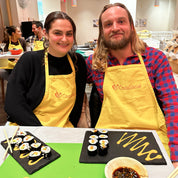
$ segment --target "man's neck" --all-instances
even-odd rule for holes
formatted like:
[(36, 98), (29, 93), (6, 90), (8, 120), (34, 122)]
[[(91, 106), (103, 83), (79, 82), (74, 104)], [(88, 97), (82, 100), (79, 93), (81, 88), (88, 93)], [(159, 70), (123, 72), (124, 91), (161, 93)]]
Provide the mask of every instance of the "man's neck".
[(39, 40), (41, 40), (43, 36), (43, 33), (41, 32), (39, 32), (38, 35), (37, 35)]
[(134, 54), (132, 51), (130, 46), (123, 49), (111, 50), (110, 51), (111, 55), (115, 57), (116, 57), (120, 64), (120, 65), (124, 65), (123, 64), (126, 58)]

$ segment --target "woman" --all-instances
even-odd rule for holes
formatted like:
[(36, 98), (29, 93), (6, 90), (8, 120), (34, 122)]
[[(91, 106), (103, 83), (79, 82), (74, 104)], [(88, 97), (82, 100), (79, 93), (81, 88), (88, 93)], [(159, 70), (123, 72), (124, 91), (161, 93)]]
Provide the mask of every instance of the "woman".
[(7, 87), (5, 106), (5, 110), (9, 116), (8, 121), (16, 123), (20, 125), (46, 126), (69, 127), (76, 127), (81, 114), (82, 105), (86, 82), (86, 67), (84, 58), (79, 54), (75, 53), (73, 48), (76, 43), (76, 27), (72, 19), (64, 12), (57, 11), (49, 14), (46, 19), (44, 26), (46, 31), (45, 33), (47, 41), (43, 46), (49, 46), (43, 50), (37, 51), (27, 52), (22, 56), (12, 72)]
[(14, 49), (23, 49), (21, 50), (26, 51), (26, 43), (24, 39), (22, 38), (22, 34), (20, 28), (18, 27), (12, 26), (8, 26), (10, 27), (6, 27), (5, 34), (5, 38), (3, 42), (7, 43), (6, 44), (5, 49), (3, 50), (8, 51)]
[[(22, 49), (22, 51), (26, 51), (26, 43), (24, 39), (23, 39), (21, 35), (22, 35), (21, 31), (20, 31), (19, 27), (11, 26), (7, 27), (6, 26), (5, 32), (5, 36), (3, 42), (4, 43), (6, 43), (6, 45), (4, 49), (5, 53), (6, 52), (13, 49)], [(16, 64), (16, 63), (18, 59), (12, 58), (14, 59), (9, 59), (8, 62), (8, 66), (6, 68), (8, 69), (0, 69), (0, 77), (5, 80), (8, 80), (10, 74), (12, 70)], [(6, 60), (5, 58), (4, 60)]]

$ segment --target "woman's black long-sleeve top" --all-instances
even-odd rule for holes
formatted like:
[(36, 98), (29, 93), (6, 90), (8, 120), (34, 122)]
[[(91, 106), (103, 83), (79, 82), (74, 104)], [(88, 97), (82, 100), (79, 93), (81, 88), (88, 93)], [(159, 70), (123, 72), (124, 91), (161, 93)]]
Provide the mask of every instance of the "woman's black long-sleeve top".
[[(12, 72), (9, 79), (7, 86), (6, 96), (5, 103), (5, 110), (8, 115), (8, 121), (14, 122), (20, 125), (36, 126), (40, 126), (41, 124), (40, 122), (33, 112), (33, 111), (41, 102), (43, 98), (45, 90), (45, 75), (44, 56), (44, 52), (42, 49), (41, 51), (27, 52), (22, 55)], [(76, 76), (76, 101), (73, 109), (70, 114), (70, 120), (72, 124), (76, 127), (81, 114), (81, 112), (86, 83), (86, 66), (84, 58), (80, 54), (76, 53), (77, 59), (72, 55), (70, 55), (73, 62), (75, 66)], [(49, 54), (48, 55), (49, 71), (49, 75), (53, 75), (68, 74), (72, 72), (72, 70), (66, 55), (65, 57), (59, 58), (53, 56)]]

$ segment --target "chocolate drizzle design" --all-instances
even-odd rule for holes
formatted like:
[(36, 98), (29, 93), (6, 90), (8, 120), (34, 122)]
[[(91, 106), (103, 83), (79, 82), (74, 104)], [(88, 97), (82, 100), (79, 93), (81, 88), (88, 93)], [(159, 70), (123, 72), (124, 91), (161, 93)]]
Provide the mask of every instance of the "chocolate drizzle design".
[[(38, 157), (33, 157), (33, 154), (31, 154), (29, 153), (33, 152), (34, 147), (33, 149), (32, 147), (25, 150), (23, 150), (23, 152), (19, 149), (20, 145), (14, 145), (13, 149), (13, 153), (8, 152), (29, 174), (31, 174), (37, 171), (48, 164), (60, 157), (60, 154), (58, 153), (43, 142), (39, 139), (33, 135), (29, 132), (25, 132), (27, 133), (27, 137), (33, 137), (33, 140), (30, 141), (33, 143), (39, 143), (40, 146), (41, 144), (40, 148), (45, 147), (49, 149), (50, 151), (49, 155), (48, 156), (44, 154), (43, 153), (41, 150), (39, 151), (34, 150), (34, 155), (36, 153), (39, 153)], [(1, 145), (6, 149), (8, 145), (7, 140), (5, 140), (1, 142)], [(24, 142), (24, 139), (23, 141), (21, 144), (25, 143)], [(10, 137), (9, 139), (11, 139)]]
[(97, 154), (93, 156), (88, 155), (87, 149), (88, 145), (88, 139), (91, 134), (91, 131), (87, 131), (85, 135), (81, 152), (79, 161), (82, 163), (106, 163), (112, 159), (118, 157), (130, 157), (135, 159), (139, 161), (143, 164), (146, 165), (165, 165), (167, 164), (164, 157), (152, 132), (136, 132), (130, 131), (126, 132), (122, 131), (108, 131), (109, 144), (109, 148), (107, 153), (105, 156), (101, 156)]

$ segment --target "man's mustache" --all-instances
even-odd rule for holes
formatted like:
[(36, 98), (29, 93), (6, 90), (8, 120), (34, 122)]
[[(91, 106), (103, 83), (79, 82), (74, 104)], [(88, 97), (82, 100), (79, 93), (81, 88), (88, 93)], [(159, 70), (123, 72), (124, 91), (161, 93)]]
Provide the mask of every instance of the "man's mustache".
[(125, 32), (115, 31), (117, 32), (113, 32), (108, 36), (111, 37), (115, 35), (123, 35), (124, 33)]

